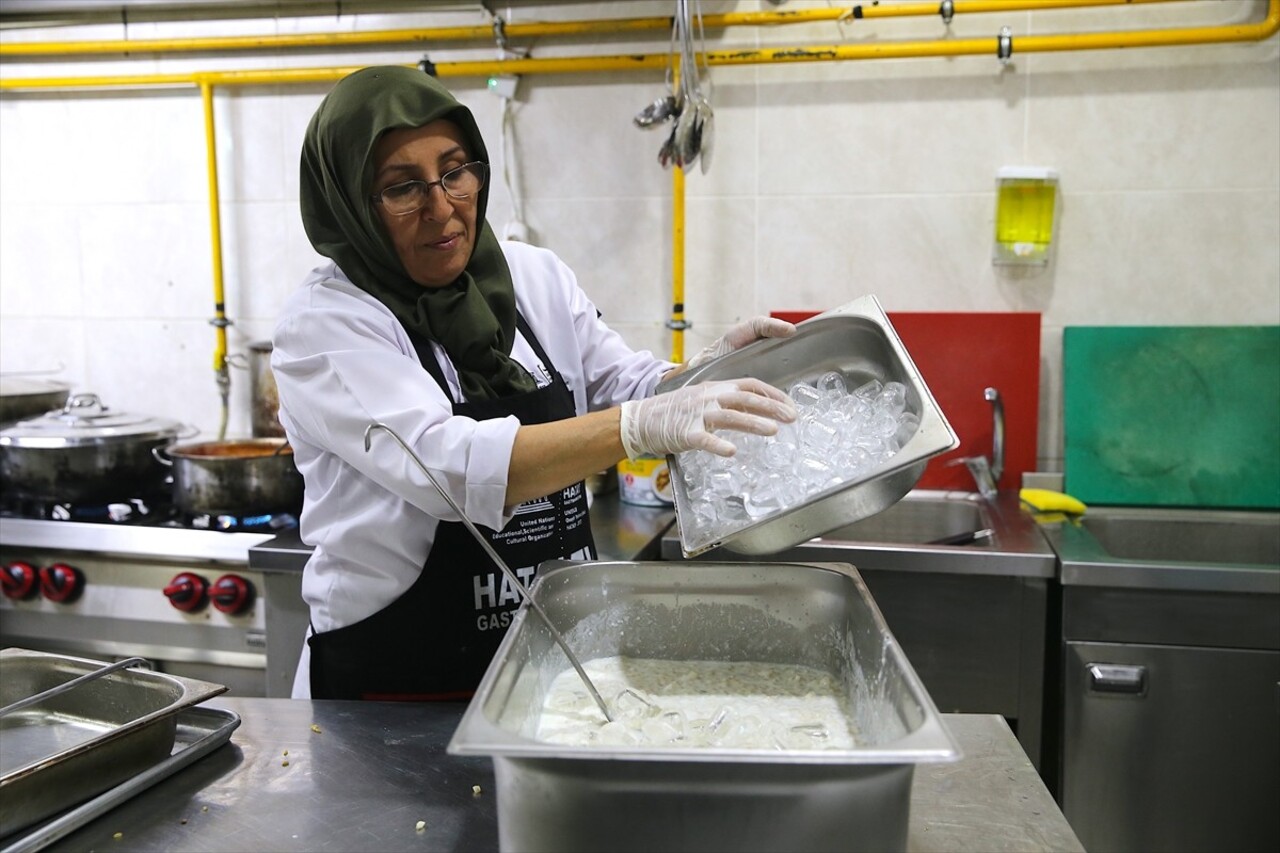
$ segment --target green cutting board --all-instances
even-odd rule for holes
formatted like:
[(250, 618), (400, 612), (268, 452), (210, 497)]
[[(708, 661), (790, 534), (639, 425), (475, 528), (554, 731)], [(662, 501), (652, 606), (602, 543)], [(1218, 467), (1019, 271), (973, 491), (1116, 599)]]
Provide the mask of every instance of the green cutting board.
[(1280, 326), (1229, 327), (1066, 327), (1063, 341), (1065, 490), (1087, 504), (1224, 508), (1280, 508)]

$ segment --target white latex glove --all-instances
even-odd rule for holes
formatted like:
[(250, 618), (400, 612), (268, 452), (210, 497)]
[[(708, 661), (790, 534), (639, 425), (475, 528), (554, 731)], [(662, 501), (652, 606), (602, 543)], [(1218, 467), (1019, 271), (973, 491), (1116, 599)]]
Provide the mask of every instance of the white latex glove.
[(712, 434), (714, 430), (727, 429), (769, 436), (776, 434), (779, 422), (793, 422), (798, 415), (794, 405), (783, 392), (757, 379), (741, 379), (693, 384), (641, 400), (622, 404), (621, 439), (628, 457), (633, 459), (645, 455), (663, 456), (690, 450), (705, 450), (727, 458), (737, 450), (731, 442)]
[(691, 369), (711, 360), (741, 348), (761, 338), (788, 338), (796, 332), (796, 327), (791, 323), (778, 319), (765, 316), (756, 316), (731, 328), (726, 334), (689, 359), (686, 366)]

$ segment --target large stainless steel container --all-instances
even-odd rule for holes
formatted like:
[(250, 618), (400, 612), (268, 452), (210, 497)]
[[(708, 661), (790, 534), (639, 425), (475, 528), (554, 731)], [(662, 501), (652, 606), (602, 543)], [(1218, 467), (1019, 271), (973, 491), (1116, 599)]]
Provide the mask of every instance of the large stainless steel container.
[(496, 767), (500, 843), (502, 850), (604, 851), (609, 850), (904, 850), (912, 776), (916, 763), (957, 760), (959, 753), (923, 686), (890, 633), (857, 572), (847, 564), (668, 562), (543, 563), (532, 592), (583, 660), (614, 656), (671, 660), (749, 661), (811, 665), (833, 674), (847, 693), (857, 747), (845, 750), (810, 750), (567, 746), (539, 742), (532, 737), (550, 681), (570, 666), (543, 624), (522, 608), (490, 665), (449, 746), (450, 753), (492, 756)]
[(249, 343), (248, 368), (250, 372), (251, 414), (252, 436), (257, 437), (284, 437), (285, 433), (278, 419), (279, 404), (278, 389), (270, 364), (273, 345), (270, 340)]
[(916, 486), (930, 458), (958, 447), (958, 440), (876, 298), (868, 295), (799, 324), (796, 335), (783, 339), (764, 339), (682, 374), (658, 387), (659, 392), (697, 382), (755, 377), (785, 391), (797, 381), (814, 379), (831, 370), (842, 374), (851, 389), (871, 380), (900, 382), (906, 387), (907, 409), (919, 417), (919, 427), (891, 459), (865, 474), (810, 496), (804, 503), (775, 511), (755, 520), (718, 529), (701, 529), (684, 521), (694, 516), (680, 456), (668, 456), (684, 556), (691, 557), (721, 545), (732, 551), (747, 555), (775, 554), (834, 529), (874, 515), (895, 503)]
[(152, 455), (152, 451), (176, 439), (184, 425), (166, 418), (119, 412), (109, 408), (94, 394), (72, 395), (63, 408), (0, 429), (0, 489), (15, 498), (51, 502), (104, 503), (159, 496), (169, 491), (168, 472)]

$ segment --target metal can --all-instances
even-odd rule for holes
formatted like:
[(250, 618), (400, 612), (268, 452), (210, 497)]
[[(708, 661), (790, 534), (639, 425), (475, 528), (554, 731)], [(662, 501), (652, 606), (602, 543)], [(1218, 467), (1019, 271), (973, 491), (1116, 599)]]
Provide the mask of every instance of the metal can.
[(636, 459), (627, 459), (618, 463), (617, 468), (620, 500), (625, 503), (642, 506), (668, 507), (673, 505), (673, 497), (670, 472), (666, 459), (652, 456), (643, 456)]

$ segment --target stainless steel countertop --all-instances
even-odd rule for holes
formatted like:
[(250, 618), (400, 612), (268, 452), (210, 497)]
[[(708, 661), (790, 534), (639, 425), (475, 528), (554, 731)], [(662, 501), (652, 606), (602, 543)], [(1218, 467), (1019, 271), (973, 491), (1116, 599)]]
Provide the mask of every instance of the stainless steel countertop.
[[(661, 508), (636, 506), (621, 502), (616, 491), (594, 496), (589, 515), (592, 532), (600, 560), (658, 560), (660, 537), (675, 520), (675, 510), (670, 507)], [(312, 547), (302, 542), (299, 530), (293, 529), (254, 545), (249, 551), (250, 568), (261, 571), (302, 571), (312, 551)]]
[(650, 507), (628, 504), (620, 500), (617, 490), (594, 496), (590, 511), (591, 528), (600, 560), (638, 561), (659, 559), (661, 537), (675, 522), (676, 517), (674, 507)]
[(1265, 596), (1280, 596), (1280, 566), (1201, 565), (1104, 559), (1091, 562), (1062, 561), (1059, 581), (1063, 587), (1094, 587), (1168, 591), (1183, 593), (1192, 592), (1225, 593)]
[[(219, 697), (205, 705), (237, 712), (243, 721), (227, 744), (52, 845), (51, 850), (218, 851), (497, 850), (495, 786), (491, 759), (449, 756), (444, 749), (466, 706)], [(1002, 718), (995, 715), (942, 715), (965, 756), (956, 764), (919, 765), (914, 775), (908, 841), (909, 851), (1084, 851), (1081, 845)]]
[(244, 563), (248, 550), (273, 539), (272, 533), (230, 532), (146, 525), (118, 525), (64, 521), (37, 520), (5, 517), (0, 520), (0, 545), (67, 551), (82, 551), (131, 557), (182, 557), (202, 560)]

